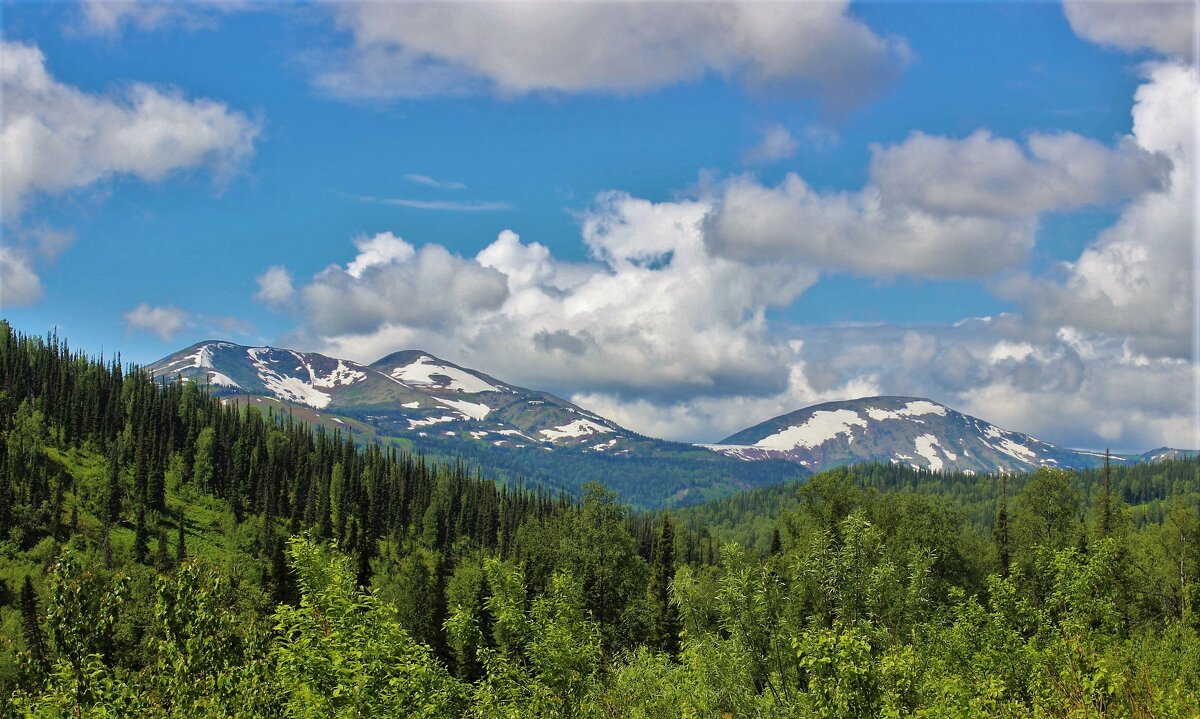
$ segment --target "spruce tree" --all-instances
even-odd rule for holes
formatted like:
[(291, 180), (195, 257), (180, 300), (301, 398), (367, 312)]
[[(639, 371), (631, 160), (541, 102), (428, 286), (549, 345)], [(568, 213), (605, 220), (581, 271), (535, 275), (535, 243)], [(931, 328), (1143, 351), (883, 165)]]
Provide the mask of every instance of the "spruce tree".
[(165, 573), (169, 571), (171, 567), (171, 557), (168, 544), (168, 535), (165, 528), (160, 527), (157, 536), (157, 542), (155, 562), (156, 568), (161, 572)]
[(993, 537), (997, 550), (1000, 567), (1001, 577), (1008, 577), (1010, 572), (1011, 556), (1010, 534), (1007, 509), (1007, 475), (1001, 474), (1001, 490), (993, 533)]
[(176, 551), (176, 561), (178, 565), (182, 565), (186, 558), (186, 526), (184, 506), (181, 503), (178, 513), (178, 529)]
[(145, 511), (145, 506), (139, 506), (136, 517), (134, 550), (135, 560), (139, 563), (145, 563), (148, 551), (148, 542)]
[(47, 675), (49, 668), (49, 657), (44, 635), (40, 626), (37, 594), (29, 575), (25, 575), (21, 596), (22, 627), (27, 648), (30, 653), (33, 666), (39, 680)]
[(670, 584), (673, 580), (675, 572), (674, 549), (674, 530), (668, 514), (664, 514), (654, 551), (649, 587), (650, 599), (654, 607), (655, 617), (653, 632), (653, 642), (655, 646), (673, 655), (678, 653), (681, 622), (678, 609), (670, 600)]
[(1101, 538), (1111, 537), (1114, 533), (1116, 520), (1111, 488), (1110, 451), (1106, 448), (1104, 460), (1104, 470), (1099, 512), (1099, 531)]

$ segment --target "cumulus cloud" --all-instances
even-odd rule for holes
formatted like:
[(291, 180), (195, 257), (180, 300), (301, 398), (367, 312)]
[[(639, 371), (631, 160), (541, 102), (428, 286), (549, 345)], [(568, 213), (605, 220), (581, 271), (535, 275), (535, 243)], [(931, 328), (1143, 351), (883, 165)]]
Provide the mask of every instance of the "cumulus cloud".
[(560, 261), (542, 243), (526, 242), (508, 230), (472, 258), (458, 257), (437, 244), (416, 248), (389, 234), (357, 241), (358, 255), (344, 268), (330, 266), (300, 290), (302, 329), (311, 344), (333, 354), (370, 361), (399, 347), (422, 347), (489, 370), (512, 381), (558, 390), (591, 391), (662, 398), (678, 397), (681, 393), (720, 395), (775, 393), (786, 386), (792, 350), (769, 335), (765, 314), (768, 307), (787, 305), (816, 280), (816, 271), (779, 265), (755, 266), (709, 256), (699, 228), (707, 206), (699, 201), (652, 203), (619, 192), (601, 195), (583, 217), (582, 236), (592, 260), (581, 263)]
[(1112, 148), (1074, 133), (1032, 134), (1025, 149), (1018, 142), (980, 130), (961, 140), (915, 133), (900, 145), (873, 147), (870, 177), (879, 190), (882, 201), (890, 205), (907, 206), (939, 216), (970, 216), (1000, 218), (1028, 218), (1047, 211), (1075, 209), (1079, 206), (1120, 201), (1146, 189), (1161, 189), (1172, 164), (1168, 158), (1139, 146), (1131, 137), (1119, 140)]
[(350, 98), (400, 98), (490, 91), (507, 96), (538, 92), (640, 92), (716, 73), (754, 86), (772, 85), (819, 96), (836, 109), (856, 105), (890, 83), (907, 63), (909, 52), (903, 41), (879, 36), (848, 13), (848, 2), (796, 3), (679, 3), (528, 2), (480, 4), (438, 3), (348, 3), (337, 6), (338, 25), (351, 35), (352, 44), (339, 63), (317, 74), (317, 83), (334, 94)]
[(1131, 338), (1139, 352), (1181, 358), (1191, 355), (1196, 328), (1194, 323), (1196, 162), (1195, 132), (1200, 85), (1195, 67), (1171, 63), (1147, 67), (1148, 81), (1138, 89), (1133, 114), (1133, 138), (1141, 148), (1167, 156), (1172, 166), (1167, 187), (1144, 192), (1126, 207), (1114, 225), (1103, 231), (1073, 262), (1065, 263), (1062, 278), (1050, 277), (1012, 281), (1005, 290), (1014, 298), (1021, 300), (1031, 318), (1046, 329), (1066, 326)]
[(170, 342), (177, 333), (193, 324), (191, 314), (175, 306), (151, 306), (146, 303), (141, 303), (123, 315), (128, 332), (140, 331), (156, 335), (165, 342)]
[(275, 308), (286, 306), (292, 299), (294, 292), (292, 277), (289, 271), (283, 266), (272, 266), (256, 278), (259, 289), (255, 295), (255, 299)]
[(86, 187), (118, 175), (130, 175), (149, 182), (160, 181), (172, 173), (188, 168), (207, 167), (219, 175), (226, 175), (252, 154), (259, 127), (255, 121), (215, 100), (185, 98), (180, 91), (133, 83), (110, 95), (90, 94), (56, 80), (47, 69), (45, 55), (35, 46), (0, 40), (0, 93), (4, 98), (0, 136), (0, 170), (5, 178), (0, 193), (0, 211), (6, 223), (13, 222), (36, 193), (57, 194)]
[(794, 155), (799, 145), (798, 141), (786, 127), (776, 124), (765, 129), (759, 142), (744, 153), (742, 160), (744, 164), (763, 164), (789, 158)]
[(301, 290), (307, 318), (314, 330), (322, 335), (371, 332), (384, 326), (395, 325), (433, 330), (455, 326), (462, 320), (502, 303), (506, 293), (504, 276), (473, 261), (453, 254), (440, 245), (426, 245), (418, 249), (388, 232), (369, 238), (361, 238), (355, 243), (360, 253), (344, 268), (330, 265)]
[(1150, 49), (1164, 54), (1190, 58), (1194, 47), (1197, 9), (1195, 3), (1166, 1), (1146, 2), (1079, 0), (1066, 0), (1062, 6), (1073, 31), (1081, 37), (1096, 43), (1128, 51)]
[(832, 269), (882, 275), (905, 274), (929, 277), (983, 277), (1022, 265), (1034, 244), (1039, 213), (1119, 201), (1148, 188), (1162, 188), (1171, 166), (1168, 159), (1126, 137), (1110, 147), (1071, 133), (1030, 136), (1025, 146), (980, 130), (965, 138), (932, 137), (917, 132), (898, 145), (873, 147), (868, 184), (858, 192), (822, 192), (791, 172), (778, 186), (766, 187), (750, 176), (735, 177), (711, 189), (713, 209), (706, 220), (706, 239), (715, 254), (741, 260), (777, 261), (784, 258)]

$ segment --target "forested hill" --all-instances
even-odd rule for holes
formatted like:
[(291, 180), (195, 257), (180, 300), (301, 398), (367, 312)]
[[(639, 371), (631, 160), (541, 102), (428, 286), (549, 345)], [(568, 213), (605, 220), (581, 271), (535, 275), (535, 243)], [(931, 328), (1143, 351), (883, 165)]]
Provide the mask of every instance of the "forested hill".
[[(1195, 475), (1170, 469), (1171, 492), (1146, 479), (1165, 513), (1146, 512), (1140, 524), (1122, 496), (1137, 478), (1112, 476), (1099, 485), (1061, 470), (1041, 469), (996, 498), (991, 532), (969, 518), (986, 510), (962, 505), (921, 485), (946, 479), (917, 473), (917, 491), (874, 491), (845, 470), (817, 475), (793, 491), (796, 501), (776, 511), (765, 553), (721, 542), (695, 516), (632, 514), (604, 487), (590, 483), (581, 500), (496, 484), (391, 448), (357, 446), (346, 437), (267, 411), (222, 404), (195, 386), (170, 385), (70, 351), (63, 342), (17, 336), (2, 324), (0, 357), (0, 716), (43, 717), (550, 717), (693, 717), (1140, 716), (1191, 718), (1200, 713), (1200, 522)], [(901, 484), (881, 466), (881, 483)], [(758, 517), (732, 522), (732, 533)]]
[[(1002, 491), (1015, 498), (1037, 474), (1029, 473), (981, 475), (969, 472), (933, 472), (890, 463), (866, 463), (829, 470), (822, 475), (843, 478), (855, 487), (878, 493), (910, 493), (944, 500), (962, 515), (963, 521), (978, 533), (985, 534), (993, 530)], [(807, 479), (748, 490), (735, 495), (676, 511), (675, 517), (704, 526), (721, 541), (733, 541), (761, 552), (768, 552), (777, 519), (802, 504), (802, 489)], [(1161, 523), (1174, 505), (1200, 506), (1200, 457), (1129, 465), (1112, 463), (1107, 476), (1111, 491), (1127, 508), (1130, 521), (1138, 527)], [(1064, 474), (1085, 510), (1103, 499), (1106, 473), (1103, 466)]]

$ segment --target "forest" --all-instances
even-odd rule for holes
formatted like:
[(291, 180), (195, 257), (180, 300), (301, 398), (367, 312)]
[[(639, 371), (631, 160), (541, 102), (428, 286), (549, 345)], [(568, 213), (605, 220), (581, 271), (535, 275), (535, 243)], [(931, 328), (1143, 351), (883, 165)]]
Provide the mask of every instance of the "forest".
[(934, 474), (878, 465), (845, 468), (671, 513), (632, 512), (605, 484), (590, 482), (578, 497), (493, 482), (465, 462), (438, 462), (209, 396), (194, 384), (158, 382), (117, 358), (88, 357), (57, 337), (27, 337), (0, 325), (0, 715), (30, 717), (1193, 717), (1200, 713), (1200, 464), (1194, 460), (1076, 473), (1044, 468), (1032, 474), (990, 477)]

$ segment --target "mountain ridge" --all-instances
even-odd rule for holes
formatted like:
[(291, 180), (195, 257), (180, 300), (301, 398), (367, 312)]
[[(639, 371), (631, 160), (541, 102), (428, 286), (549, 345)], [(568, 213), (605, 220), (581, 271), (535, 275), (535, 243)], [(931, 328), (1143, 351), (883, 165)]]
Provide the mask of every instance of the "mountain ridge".
[[(1103, 453), (1061, 448), (1025, 434), (1004, 429), (926, 398), (905, 396), (868, 397), (816, 404), (760, 422), (713, 444), (686, 444), (647, 437), (550, 393), (524, 388), (418, 349), (394, 351), (368, 364), (311, 353), (267, 346), (246, 346), (222, 340), (205, 340), (163, 358), (146, 368), (154, 374), (207, 384), (212, 392), (229, 400), (245, 395), (247, 403), (278, 402), (310, 421), (386, 441), (399, 441), (443, 456), (470, 457), (509, 476), (543, 481), (575, 491), (584, 477), (603, 481), (651, 506), (686, 504), (762, 484), (771, 484), (842, 465), (875, 461), (903, 463), (920, 470), (988, 473), (1029, 471), (1039, 466), (1085, 469), (1103, 463)], [(1196, 456), (1196, 451), (1160, 447), (1141, 454), (1111, 455), (1114, 461), (1127, 463)]]
[[(1026, 434), (1008, 430), (926, 398), (903, 396), (877, 396), (821, 403), (790, 412), (754, 425), (706, 447), (743, 460), (782, 459), (813, 469), (872, 461), (898, 462), (919, 469), (981, 473), (1028, 471), (1044, 466), (1078, 470), (1102, 465), (1106, 453), (1059, 447)], [(1195, 451), (1162, 447), (1139, 454), (1110, 454), (1110, 461), (1129, 463), (1195, 456)]]

